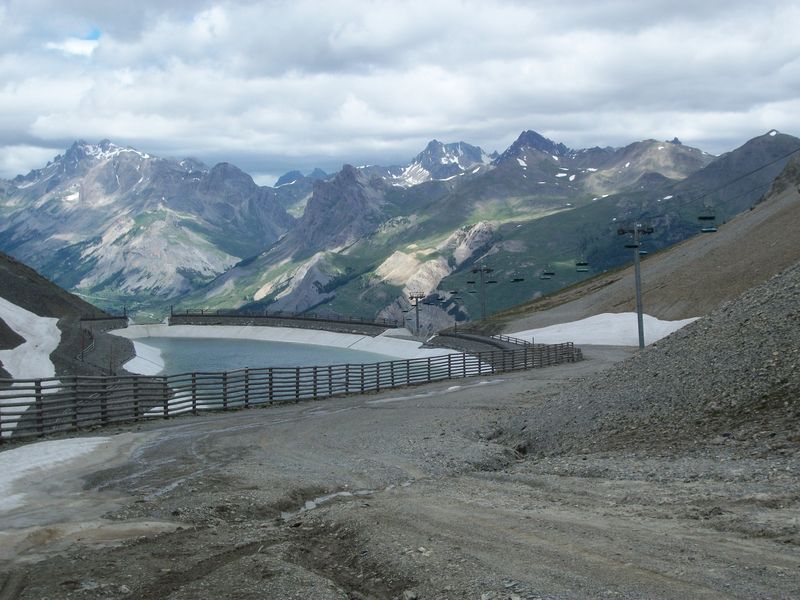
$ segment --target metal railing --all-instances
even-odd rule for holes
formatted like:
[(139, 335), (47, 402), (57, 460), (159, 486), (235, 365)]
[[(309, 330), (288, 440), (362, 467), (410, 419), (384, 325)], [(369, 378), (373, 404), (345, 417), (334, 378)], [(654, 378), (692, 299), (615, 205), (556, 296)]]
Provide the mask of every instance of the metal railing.
[(570, 343), (466, 354), (449, 354), (433, 357), (364, 364), (350, 364), (323, 366), (251, 368), (217, 373), (197, 372), (165, 376), (72, 376), (60, 378), (15, 380), (0, 378), (0, 444), (7, 438), (23, 438), (93, 426), (158, 417), (166, 418), (202, 410), (228, 410), (268, 404), (332, 397), (346, 394), (370, 392), (437, 381), (543, 367), (581, 360), (581, 351)]

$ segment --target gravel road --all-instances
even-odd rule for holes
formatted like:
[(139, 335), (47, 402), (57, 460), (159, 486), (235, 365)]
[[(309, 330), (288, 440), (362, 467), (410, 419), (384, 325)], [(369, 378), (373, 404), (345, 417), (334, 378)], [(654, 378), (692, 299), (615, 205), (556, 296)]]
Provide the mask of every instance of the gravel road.
[(57, 482), (31, 482), (27, 507), (1, 516), (0, 599), (81, 598), (206, 599), (215, 598), (477, 598), (800, 598), (797, 474), (789, 457), (740, 457), (725, 444), (671, 452), (575, 452), (525, 458), (504, 429), (510, 422), (522, 428), (545, 400), (576, 378), (596, 377), (633, 353), (631, 349), (586, 347), (584, 362), (486, 379), (472, 379), (368, 395), (155, 422), (115, 432), (113, 446), (102, 455), (64, 472)]

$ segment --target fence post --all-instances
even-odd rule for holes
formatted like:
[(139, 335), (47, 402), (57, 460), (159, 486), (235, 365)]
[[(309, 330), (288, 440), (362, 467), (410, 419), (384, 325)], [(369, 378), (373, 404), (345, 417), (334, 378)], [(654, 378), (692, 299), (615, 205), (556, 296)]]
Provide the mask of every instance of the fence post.
[(192, 372), (191, 377), (191, 391), (192, 411), (193, 415), (197, 415), (197, 383), (196, 372)]
[(300, 396), (300, 368), (299, 366), (295, 368), (295, 403), (299, 402)]
[(42, 393), (42, 386), (41, 379), (36, 379), (34, 385), (37, 430), (40, 436), (44, 434), (44, 411)]
[(244, 404), (245, 408), (248, 408), (250, 403), (250, 380), (249, 369), (247, 366), (244, 370), (244, 377), (245, 381), (244, 390)]
[(166, 377), (162, 377), (161, 380), (162, 386), (163, 408), (163, 417), (168, 420), (169, 416), (169, 388)]
[(100, 418), (101, 424), (107, 424), (108, 420), (107, 408), (108, 402), (108, 382), (107, 377), (103, 376), (102, 381), (101, 405), (100, 410)]
[(350, 383), (350, 366), (348, 362), (346, 365), (345, 363), (345, 393), (349, 393)]
[(268, 379), (268, 401), (271, 405), (274, 401), (273, 390), (273, 368), (269, 366)]
[(228, 398), (227, 387), (228, 389), (227, 380), (227, 376), (228, 374), (226, 370), (222, 374), (222, 391), (223, 411), (227, 410), (228, 406)]
[(313, 376), (313, 399), (318, 399), (318, 379), (317, 375), (318, 367), (313, 365), (312, 378)]
[(376, 391), (380, 391), (380, 369), (381, 363), (375, 363), (376, 371)]
[(72, 393), (71, 395), (72, 399), (72, 417), (71, 421), (73, 430), (78, 428), (78, 376), (72, 376), (72, 385), (71, 383)]
[(394, 367), (395, 361), (391, 361), (390, 364), (390, 384), (393, 389), (395, 386), (395, 380)]
[(466, 353), (462, 353), (462, 377), (466, 377), (467, 376), (466, 357), (467, 357)]
[(452, 354), (448, 354), (447, 357), (447, 375), (448, 379), (452, 379)]
[(410, 359), (406, 359), (406, 385), (410, 385), (411, 383), (410, 368)]
[(431, 381), (431, 356), (427, 357), (427, 382)]
[(360, 391), (363, 393), (365, 390), (365, 367), (363, 363), (362, 363), (360, 367)]
[(137, 421), (140, 415), (139, 394), (139, 378), (134, 376), (133, 381), (133, 396), (134, 418)]
[(333, 395), (333, 369), (332, 365), (328, 365), (328, 395), (331, 396)]

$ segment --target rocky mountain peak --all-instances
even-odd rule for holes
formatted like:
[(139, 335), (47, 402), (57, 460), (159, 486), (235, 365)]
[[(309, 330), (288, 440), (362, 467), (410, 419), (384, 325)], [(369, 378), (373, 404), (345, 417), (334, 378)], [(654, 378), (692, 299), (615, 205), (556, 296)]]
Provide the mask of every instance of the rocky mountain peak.
[(557, 156), (564, 156), (572, 152), (569, 148), (562, 143), (557, 143), (532, 130), (528, 130), (521, 133), (515, 142), (501, 155), (501, 159), (506, 158), (516, 158), (522, 154), (527, 150), (537, 150), (549, 154)]

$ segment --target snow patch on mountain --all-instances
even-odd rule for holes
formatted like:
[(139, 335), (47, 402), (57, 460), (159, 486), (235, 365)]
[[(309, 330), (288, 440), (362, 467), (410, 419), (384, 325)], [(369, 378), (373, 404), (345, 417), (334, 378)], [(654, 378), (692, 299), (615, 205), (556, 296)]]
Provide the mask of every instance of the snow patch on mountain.
[(41, 317), (0, 297), (0, 317), (12, 330), (25, 339), (24, 343), (12, 349), (6, 350), (0, 350), (0, 359), (5, 370), (15, 379), (49, 378), (55, 376), (55, 368), (49, 356), (59, 345), (61, 338), (61, 332), (57, 326), (58, 318)]

